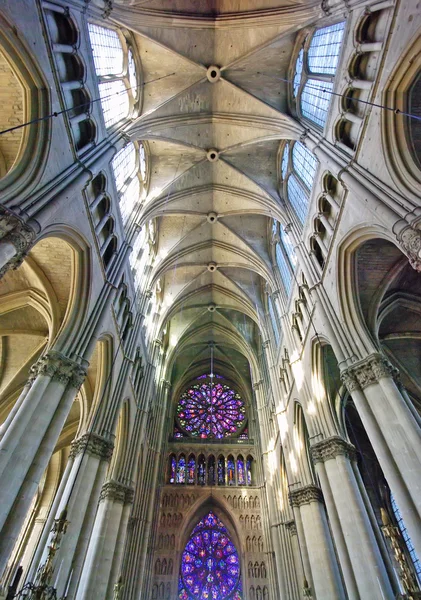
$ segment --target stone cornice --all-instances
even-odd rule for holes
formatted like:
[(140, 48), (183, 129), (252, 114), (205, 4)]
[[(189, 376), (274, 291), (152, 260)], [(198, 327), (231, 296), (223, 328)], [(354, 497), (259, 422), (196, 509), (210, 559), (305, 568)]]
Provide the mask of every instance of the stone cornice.
[(321, 489), (315, 485), (311, 484), (292, 491), (289, 494), (289, 498), (291, 506), (299, 507), (304, 504), (308, 504), (312, 502), (316, 502), (323, 503), (323, 497)]
[(113, 442), (94, 433), (86, 433), (72, 442), (71, 446), (70, 457), (74, 458), (80, 454), (85, 452), (87, 454), (98, 457), (102, 460), (108, 461), (111, 459), (114, 447)]
[(309, 449), (314, 463), (323, 462), (334, 459), (339, 455), (345, 456), (354, 462), (356, 459), (356, 452), (355, 447), (338, 436), (335, 436), (321, 441), (315, 444)]
[(79, 389), (86, 377), (87, 373), (85, 367), (74, 361), (55, 351), (51, 350), (40, 358), (30, 369), (29, 381), (31, 382), (39, 375), (45, 375), (50, 377), (53, 381), (57, 381), (66, 385)]
[(399, 373), (397, 369), (381, 354), (372, 354), (365, 359), (356, 363), (341, 373), (341, 378), (350, 393), (357, 389), (364, 389), (370, 385), (375, 384), (382, 378), (387, 377), (391, 377), (397, 380)]
[(120, 502), (124, 504), (132, 504), (134, 497), (134, 489), (131, 487), (122, 484), (114, 480), (110, 480), (105, 483), (102, 488), (99, 501), (103, 501), (107, 499), (116, 502)]

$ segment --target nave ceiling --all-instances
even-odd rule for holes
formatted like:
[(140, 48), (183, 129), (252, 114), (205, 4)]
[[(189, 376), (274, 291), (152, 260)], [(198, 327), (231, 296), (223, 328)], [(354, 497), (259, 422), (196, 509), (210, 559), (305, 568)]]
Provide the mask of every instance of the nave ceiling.
[[(112, 10), (112, 18), (134, 32), (142, 64), (144, 86), (142, 116), (134, 122), (127, 132), (131, 139), (146, 142), (149, 156), (149, 185), (141, 216), (142, 225), (155, 218), (157, 232), (156, 253), (150, 283), (161, 303), (159, 327), (165, 329), (174, 358), (173, 377), (185, 378), (210, 358), (209, 342), (215, 342), (214, 356), (220, 372), (243, 381), (248, 380), (248, 361), (256, 355), (259, 342), (266, 338), (264, 316), (267, 311), (265, 292), (279, 288), (273, 272), (271, 234), (273, 218), (288, 222), (278, 183), (279, 148), (283, 139), (298, 139), (303, 129), (288, 113), (287, 102), (288, 84), (283, 80), (291, 78), (290, 65), (296, 41), (296, 32), (320, 17), (320, 7), (308, 2), (296, 3), (263, 0), (259, 2), (147, 2), (121, 2)], [(221, 27), (218, 18), (228, 13), (232, 20)], [(271, 20), (267, 21), (268, 9), (276, 9)], [(209, 68), (217, 65), (215, 82)], [(246, 19), (252, 15), (254, 26)]]

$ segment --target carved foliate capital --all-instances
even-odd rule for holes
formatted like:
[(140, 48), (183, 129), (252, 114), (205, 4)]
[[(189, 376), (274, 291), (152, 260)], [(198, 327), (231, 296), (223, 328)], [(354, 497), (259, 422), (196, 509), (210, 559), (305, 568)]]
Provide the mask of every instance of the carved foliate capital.
[(51, 351), (40, 357), (36, 364), (31, 367), (30, 372), (29, 381), (33, 381), (38, 375), (47, 375), (53, 380), (67, 385), (68, 384), (72, 387), (79, 389), (86, 377), (86, 370), (83, 366), (76, 362), (55, 351)]
[(17, 269), (22, 263), (25, 257), (32, 246), (36, 237), (36, 233), (31, 227), (26, 224), (16, 215), (11, 212), (3, 206), (0, 206), (0, 241), (10, 243), (15, 247), (16, 253), (0, 270), (0, 278), (10, 269)]
[(72, 442), (70, 455), (73, 459), (80, 454), (83, 453), (98, 457), (102, 460), (109, 461), (112, 456), (114, 445), (110, 440), (98, 435), (94, 433), (87, 433)]
[(316, 502), (323, 503), (323, 497), (322, 492), (320, 488), (314, 485), (308, 485), (295, 490), (294, 490), (289, 493), (289, 498), (291, 506), (295, 506), (298, 507), (304, 504), (308, 504), (312, 502)]
[(290, 521), (285, 523), (285, 526), (289, 532), (291, 536), (291, 537), (295, 535), (295, 536), (297, 535), (297, 531), (296, 524), (294, 520), (292, 520)]
[(110, 480), (105, 483), (102, 488), (99, 501), (103, 501), (108, 499), (114, 502), (120, 502), (124, 504), (132, 504), (134, 497), (134, 489), (131, 487), (123, 485), (123, 484), (113, 480)]
[(401, 231), (397, 237), (398, 242), (407, 256), (410, 264), (416, 271), (421, 272), (421, 230), (413, 228), (412, 226), (408, 226)]
[(355, 447), (338, 436), (334, 436), (324, 440), (315, 444), (309, 449), (314, 463), (323, 462), (334, 459), (339, 455), (345, 456), (351, 460), (356, 460), (356, 452)]
[(361, 361), (353, 365), (341, 373), (341, 378), (350, 393), (356, 389), (364, 389), (370, 385), (377, 383), (382, 377), (391, 377), (398, 381), (399, 371), (383, 356), (379, 354), (374, 354)]

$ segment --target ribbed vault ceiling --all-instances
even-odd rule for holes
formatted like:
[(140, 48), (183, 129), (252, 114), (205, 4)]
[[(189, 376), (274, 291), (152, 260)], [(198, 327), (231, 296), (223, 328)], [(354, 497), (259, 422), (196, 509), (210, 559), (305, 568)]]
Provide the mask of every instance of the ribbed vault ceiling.
[[(215, 342), (215, 359), (220, 370), (243, 379), (248, 373), (247, 361), (256, 351), (264, 311), (265, 286), (276, 289), (271, 257), (271, 218), (287, 221), (278, 186), (278, 153), (281, 140), (300, 137), (302, 127), (286, 113), (288, 71), (297, 31), (320, 17), (320, 9), (312, 2), (293, 3), (270, 0), (213, 1), (175, 0), (154, 0), (145, 4), (136, 0), (121, 3), (113, 9), (112, 17), (135, 33), (145, 81), (142, 116), (129, 131), (131, 138), (146, 141), (150, 157), (150, 185), (143, 211), (142, 224), (156, 217), (158, 233), (157, 256), (153, 267), (151, 287), (158, 284), (162, 301), (160, 325), (165, 328), (174, 352), (174, 376), (183, 378), (209, 357), (209, 342)], [(221, 78), (216, 82), (209, 82), (206, 71), (212, 64), (221, 68)], [(211, 148), (218, 152), (216, 160), (208, 160)]]

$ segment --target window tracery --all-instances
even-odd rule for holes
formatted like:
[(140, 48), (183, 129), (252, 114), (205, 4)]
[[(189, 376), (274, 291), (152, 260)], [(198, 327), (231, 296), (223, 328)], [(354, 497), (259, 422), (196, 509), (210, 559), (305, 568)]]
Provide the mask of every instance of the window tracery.
[(282, 225), (278, 221), (274, 220), (273, 225), (273, 233), (275, 242), (275, 257), (277, 266), (279, 270), (286, 295), (287, 297), (289, 295), (291, 288), (293, 273), (297, 263), (297, 259), (292, 241)]
[(421, 564), (420, 560), (417, 555), (403, 519), (398, 506), (395, 499), (391, 493), (390, 498), (391, 505), (394, 515), (395, 519), (412, 561), (418, 580), (421, 582)]
[(222, 383), (214, 383), (211, 376), (208, 381), (198, 384), (191, 385), (180, 397), (176, 411), (177, 426), (189, 436), (194, 437), (219, 439), (237, 434), (242, 429), (246, 422), (245, 405), (240, 395), (228, 386)]
[(281, 162), (282, 188), (284, 197), (287, 198), (301, 224), (303, 224), (307, 215), (309, 201), (318, 164), (316, 158), (300, 141), (285, 143), (282, 155)]
[[(145, 193), (145, 179), (142, 175), (141, 165), (145, 160), (145, 151), (142, 143), (136, 146), (133, 142), (129, 142), (116, 154), (112, 161), (112, 167), (116, 186), (119, 198), (119, 206), (123, 224), (126, 225), (132, 214), (143, 198)], [(146, 241), (139, 238), (141, 231), (135, 242), (136, 252), (131, 253), (135, 261), (139, 256), (140, 250), (137, 246), (138, 239), (143, 247)]]
[(295, 107), (298, 115), (310, 121), (322, 129), (327, 119), (333, 88), (333, 79), (338, 65), (345, 27), (345, 21), (316, 30), (304, 43), (298, 54), (295, 64), (292, 93)]
[(226, 528), (222, 522), (211, 510), (194, 528), (182, 554), (179, 582), (179, 600), (197, 600), (205, 598), (216, 600), (242, 600), (242, 590), (240, 572), (240, 559), (236, 548), (230, 537)]
[(88, 28), (96, 74), (97, 74), (99, 91), (105, 124), (107, 128), (128, 117), (133, 110), (138, 95), (138, 76), (134, 54), (126, 39), (115, 30), (97, 25), (93, 23), (88, 23)]

